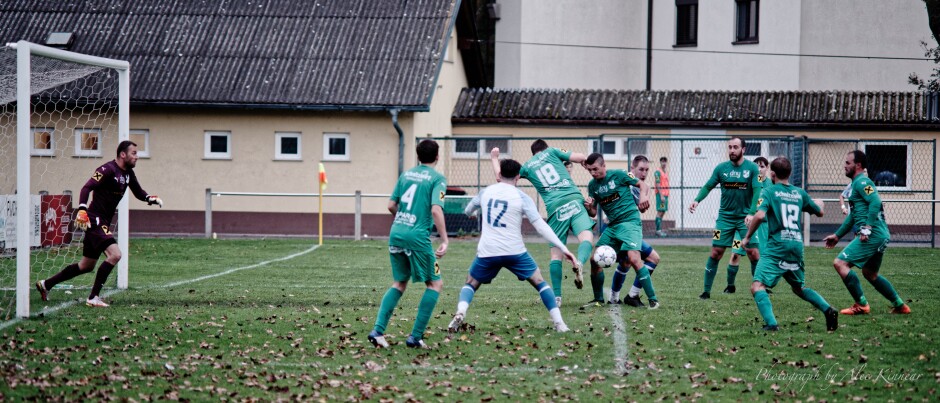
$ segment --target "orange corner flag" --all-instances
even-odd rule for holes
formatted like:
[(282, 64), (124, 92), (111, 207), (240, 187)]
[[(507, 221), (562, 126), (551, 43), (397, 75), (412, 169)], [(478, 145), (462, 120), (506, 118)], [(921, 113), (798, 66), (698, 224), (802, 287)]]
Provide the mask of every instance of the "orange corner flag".
[(325, 190), (328, 182), (325, 170), (323, 163), (319, 163), (319, 180), (320, 190), (321, 192)]

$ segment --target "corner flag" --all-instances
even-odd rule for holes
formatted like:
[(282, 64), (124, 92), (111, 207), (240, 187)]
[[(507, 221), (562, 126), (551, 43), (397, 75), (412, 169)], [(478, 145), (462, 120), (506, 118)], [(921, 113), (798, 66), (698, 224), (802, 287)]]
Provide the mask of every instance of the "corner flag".
[(325, 190), (328, 182), (325, 170), (323, 163), (319, 163), (319, 180), (320, 190), (321, 192)]

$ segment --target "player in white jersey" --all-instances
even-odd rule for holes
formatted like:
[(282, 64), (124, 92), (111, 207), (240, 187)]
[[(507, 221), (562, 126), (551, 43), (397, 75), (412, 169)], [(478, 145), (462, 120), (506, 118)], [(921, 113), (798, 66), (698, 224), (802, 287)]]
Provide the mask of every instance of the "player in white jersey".
[(500, 182), (486, 188), (471, 200), (464, 213), (474, 217), (478, 212), (482, 221), (482, 231), (477, 251), (477, 255), (470, 267), (467, 281), (460, 293), (456, 313), (448, 328), (451, 333), (458, 331), (464, 322), (468, 308), (476, 292), (482, 284), (489, 284), (503, 267), (515, 274), (520, 281), (525, 280), (532, 284), (539, 293), (541, 300), (548, 310), (556, 330), (563, 333), (569, 330), (562, 318), (553, 290), (544, 280), (538, 267), (527, 251), (521, 233), (522, 219), (524, 215), (542, 237), (549, 241), (552, 246), (560, 249), (566, 258), (578, 267), (580, 264), (577, 259), (542, 218), (533, 200), (515, 186), (518, 179), (521, 166), (516, 160), (507, 159), (500, 162)]

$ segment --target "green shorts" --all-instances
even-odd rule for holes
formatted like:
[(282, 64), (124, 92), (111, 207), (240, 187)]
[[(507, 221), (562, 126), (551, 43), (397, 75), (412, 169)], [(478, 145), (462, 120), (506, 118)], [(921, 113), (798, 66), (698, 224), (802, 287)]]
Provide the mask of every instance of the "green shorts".
[[(721, 217), (717, 219), (715, 230), (713, 231), (712, 246), (725, 247), (731, 247), (733, 253), (741, 255), (746, 255), (746, 251), (740, 246), (742, 240), (747, 232), (747, 228), (744, 223), (744, 219), (736, 220), (731, 220)], [(755, 235), (749, 243), (750, 249), (760, 248), (760, 235)]]
[(591, 231), (596, 223), (591, 219), (583, 205), (583, 201), (579, 200), (572, 200), (559, 207), (549, 214), (547, 222), (553, 231), (563, 243), (566, 243), (569, 230), (577, 235), (584, 231)]
[(891, 238), (883, 237), (876, 237), (872, 236), (867, 242), (862, 242), (858, 236), (848, 244), (838, 256), (838, 259), (842, 260), (853, 266), (861, 268), (866, 267), (877, 272), (880, 268), (884, 253)]
[(393, 246), (389, 246), (389, 253), (392, 271), (393, 280), (399, 282), (406, 282), (410, 279), (415, 283), (441, 280), (440, 268), (436, 260), (433, 250), (411, 250)]
[(802, 288), (805, 283), (804, 261), (786, 262), (773, 256), (761, 256), (755, 271), (753, 280), (759, 282), (772, 289), (778, 282), (781, 277), (785, 279), (792, 287)]
[(596, 246), (606, 245), (611, 247), (617, 251), (622, 251), (641, 250), (642, 242), (642, 227), (634, 223), (617, 223), (608, 225), (597, 242)]
[(664, 212), (668, 211), (669, 201), (669, 196), (663, 196), (659, 194), (656, 194), (656, 211), (660, 211)]

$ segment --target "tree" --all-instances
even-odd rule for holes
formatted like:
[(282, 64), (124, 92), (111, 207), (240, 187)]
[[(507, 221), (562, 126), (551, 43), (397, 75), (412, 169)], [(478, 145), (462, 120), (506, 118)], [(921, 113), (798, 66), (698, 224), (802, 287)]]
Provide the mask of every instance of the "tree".
[[(909, 83), (916, 86), (919, 90), (933, 92), (940, 92), (940, 67), (935, 67), (932, 72), (929, 79), (925, 80), (921, 78), (915, 73), (909, 74)], [(940, 0), (923, 0), (925, 4), (927, 12), (929, 25), (935, 41), (940, 45)], [(935, 65), (940, 66), (940, 46), (932, 47), (925, 41), (920, 42), (925, 51), (925, 57), (933, 61)]]

